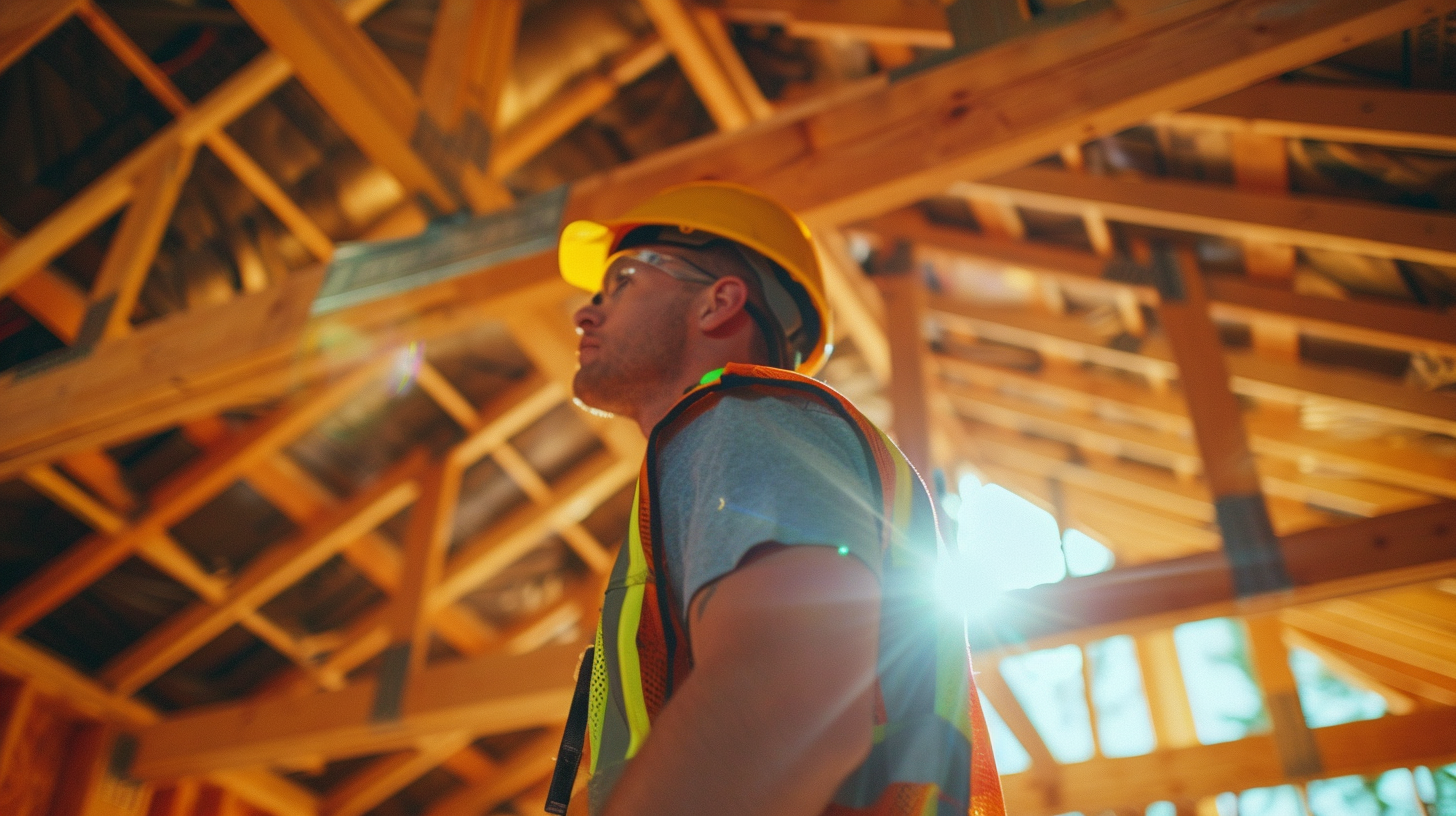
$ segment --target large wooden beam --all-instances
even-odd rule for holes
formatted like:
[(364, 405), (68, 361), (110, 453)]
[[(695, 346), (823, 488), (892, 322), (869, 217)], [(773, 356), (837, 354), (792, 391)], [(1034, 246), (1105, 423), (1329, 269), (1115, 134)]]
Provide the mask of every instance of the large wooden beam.
[(1079, 174), (1029, 166), (982, 181), (957, 184), (956, 189), (967, 194), (1005, 195), (1021, 206), (1079, 214), (1088, 206), (1096, 206), (1108, 219), (1184, 231), (1219, 235), (1241, 240), (1265, 241), (1450, 266), (1456, 263), (1456, 216), (1427, 210), (1345, 201), (1309, 195), (1268, 195), (1216, 185), (1168, 179), (1129, 179)]
[[(1092, 812), (1142, 807), (1156, 800), (1211, 797), (1220, 793), (1306, 781), (1308, 776), (1290, 776), (1282, 768), (1274, 737), (1265, 735), (1218, 744), (1162, 750), (1143, 756), (1118, 759), (1102, 759), (1062, 766), (1057, 801), (1044, 801), (1041, 788), (1028, 772), (1002, 778), (1008, 811), (1031, 816), (1048, 816), (1071, 809)], [(1422, 765), (1438, 766), (1456, 760), (1456, 709), (1442, 708), (1401, 716), (1393, 716), (1312, 730), (1312, 738), (1324, 760), (1323, 776), (1361, 775), (1373, 776), (1387, 770)]]
[(1261, 83), (1184, 111), (1157, 114), (1152, 123), (1289, 138), (1365, 144), (1408, 149), (1456, 152), (1456, 94), (1443, 92), (1276, 81)]
[[(1278, 544), (1294, 589), (1286, 593), (1241, 601), (1236, 607), (1231, 573), (1221, 554), (1209, 553), (1124, 569), (1009, 593), (993, 624), (998, 630), (1015, 633), (1032, 645), (1077, 642), (1119, 632), (1140, 631), (1239, 611), (1243, 613), (1415, 583), (1456, 573), (1456, 502), (1446, 502), (1380, 517), (1283, 536)], [(973, 627), (973, 645), (979, 650), (996, 650), (1000, 645)]]
[(304, 756), (346, 757), (410, 748), (424, 737), (467, 730), (479, 734), (500, 733), (559, 722), (564, 718), (573, 690), (573, 676), (584, 644), (570, 644), (512, 657), (491, 656), (455, 661), (426, 669), (413, 679), (404, 694), (401, 717), (390, 721), (374, 721), (371, 716), (377, 691), (376, 681), (366, 680), (336, 692), (231, 705), (174, 717), (141, 731), (133, 774), (144, 779), (194, 775), (218, 770), (261, 765)]

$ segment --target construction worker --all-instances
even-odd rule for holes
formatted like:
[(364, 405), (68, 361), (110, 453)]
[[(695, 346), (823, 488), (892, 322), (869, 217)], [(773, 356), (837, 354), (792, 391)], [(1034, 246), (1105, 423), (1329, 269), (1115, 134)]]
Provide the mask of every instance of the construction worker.
[(841, 396), (811, 378), (825, 359), (830, 328), (821, 270), (807, 229), (791, 212), (754, 190), (724, 183), (698, 182), (663, 191), (615, 221), (571, 223), (561, 236), (560, 265), (565, 280), (595, 295), (574, 317), (581, 341), (574, 393), (586, 405), (636, 420), (649, 441), (628, 534), (611, 573), (595, 643), (583, 668), (546, 809), (563, 814), (584, 745), (589, 813), (605, 816), (813, 814), (1002, 814), (1000, 788), (970, 671), (963, 618), (938, 608), (929, 587), (941, 549), (929, 494), (896, 446)]

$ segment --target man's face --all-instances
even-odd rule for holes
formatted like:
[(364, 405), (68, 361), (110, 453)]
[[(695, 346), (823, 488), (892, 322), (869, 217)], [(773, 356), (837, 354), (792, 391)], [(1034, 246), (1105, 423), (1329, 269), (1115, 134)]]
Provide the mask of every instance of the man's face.
[[(662, 382), (676, 379), (688, 336), (692, 296), (702, 287), (676, 279), (648, 265), (618, 265), (609, 269), (602, 288), (593, 301), (576, 312), (574, 319), (579, 335), (579, 369), (572, 384), (576, 396), (587, 405), (616, 414), (633, 415), (640, 396), (661, 387)], [(658, 251), (670, 252), (672, 248), (664, 247)]]

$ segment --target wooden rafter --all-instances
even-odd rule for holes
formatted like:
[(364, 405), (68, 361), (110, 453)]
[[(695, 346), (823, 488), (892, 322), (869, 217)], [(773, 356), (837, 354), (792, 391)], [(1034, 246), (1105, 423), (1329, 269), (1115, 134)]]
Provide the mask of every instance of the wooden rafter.
[(1109, 219), (1170, 229), (1326, 249), (1390, 258), (1399, 258), (1449, 266), (1456, 262), (1456, 216), (1423, 210), (1342, 201), (1306, 195), (1276, 196), (1170, 179), (1127, 180), (1104, 176), (1080, 175), (1043, 168), (1027, 167), (980, 182), (957, 184), (954, 188), (969, 195), (1003, 195), (1020, 206), (1079, 214), (1092, 203)]

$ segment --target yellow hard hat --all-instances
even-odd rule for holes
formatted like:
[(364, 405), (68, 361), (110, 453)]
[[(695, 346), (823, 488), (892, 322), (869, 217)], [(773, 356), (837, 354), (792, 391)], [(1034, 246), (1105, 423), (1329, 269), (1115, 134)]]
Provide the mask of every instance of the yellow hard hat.
[(800, 309), (811, 309), (817, 318), (817, 337), (807, 338), (795, 370), (812, 375), (822, 366), (830, 333), (830, 320), (821, 267), (808, 229), (801, 220), (781, 204), (748, 187), (720, 181), (700, 181), (667, 188), (637, 206), (620, 218), (600, 221), (577, 220), (567, 225), (560, 236), (559, 263), (562, 277), (572, 285), (593, 293), (600, 289), (608, 259), (628, 232), (642, 226), (673, 226), (687, 232), (698, 230), (725, 238), (752, 249), (778, 264), (804, 291), (795, 297)]

